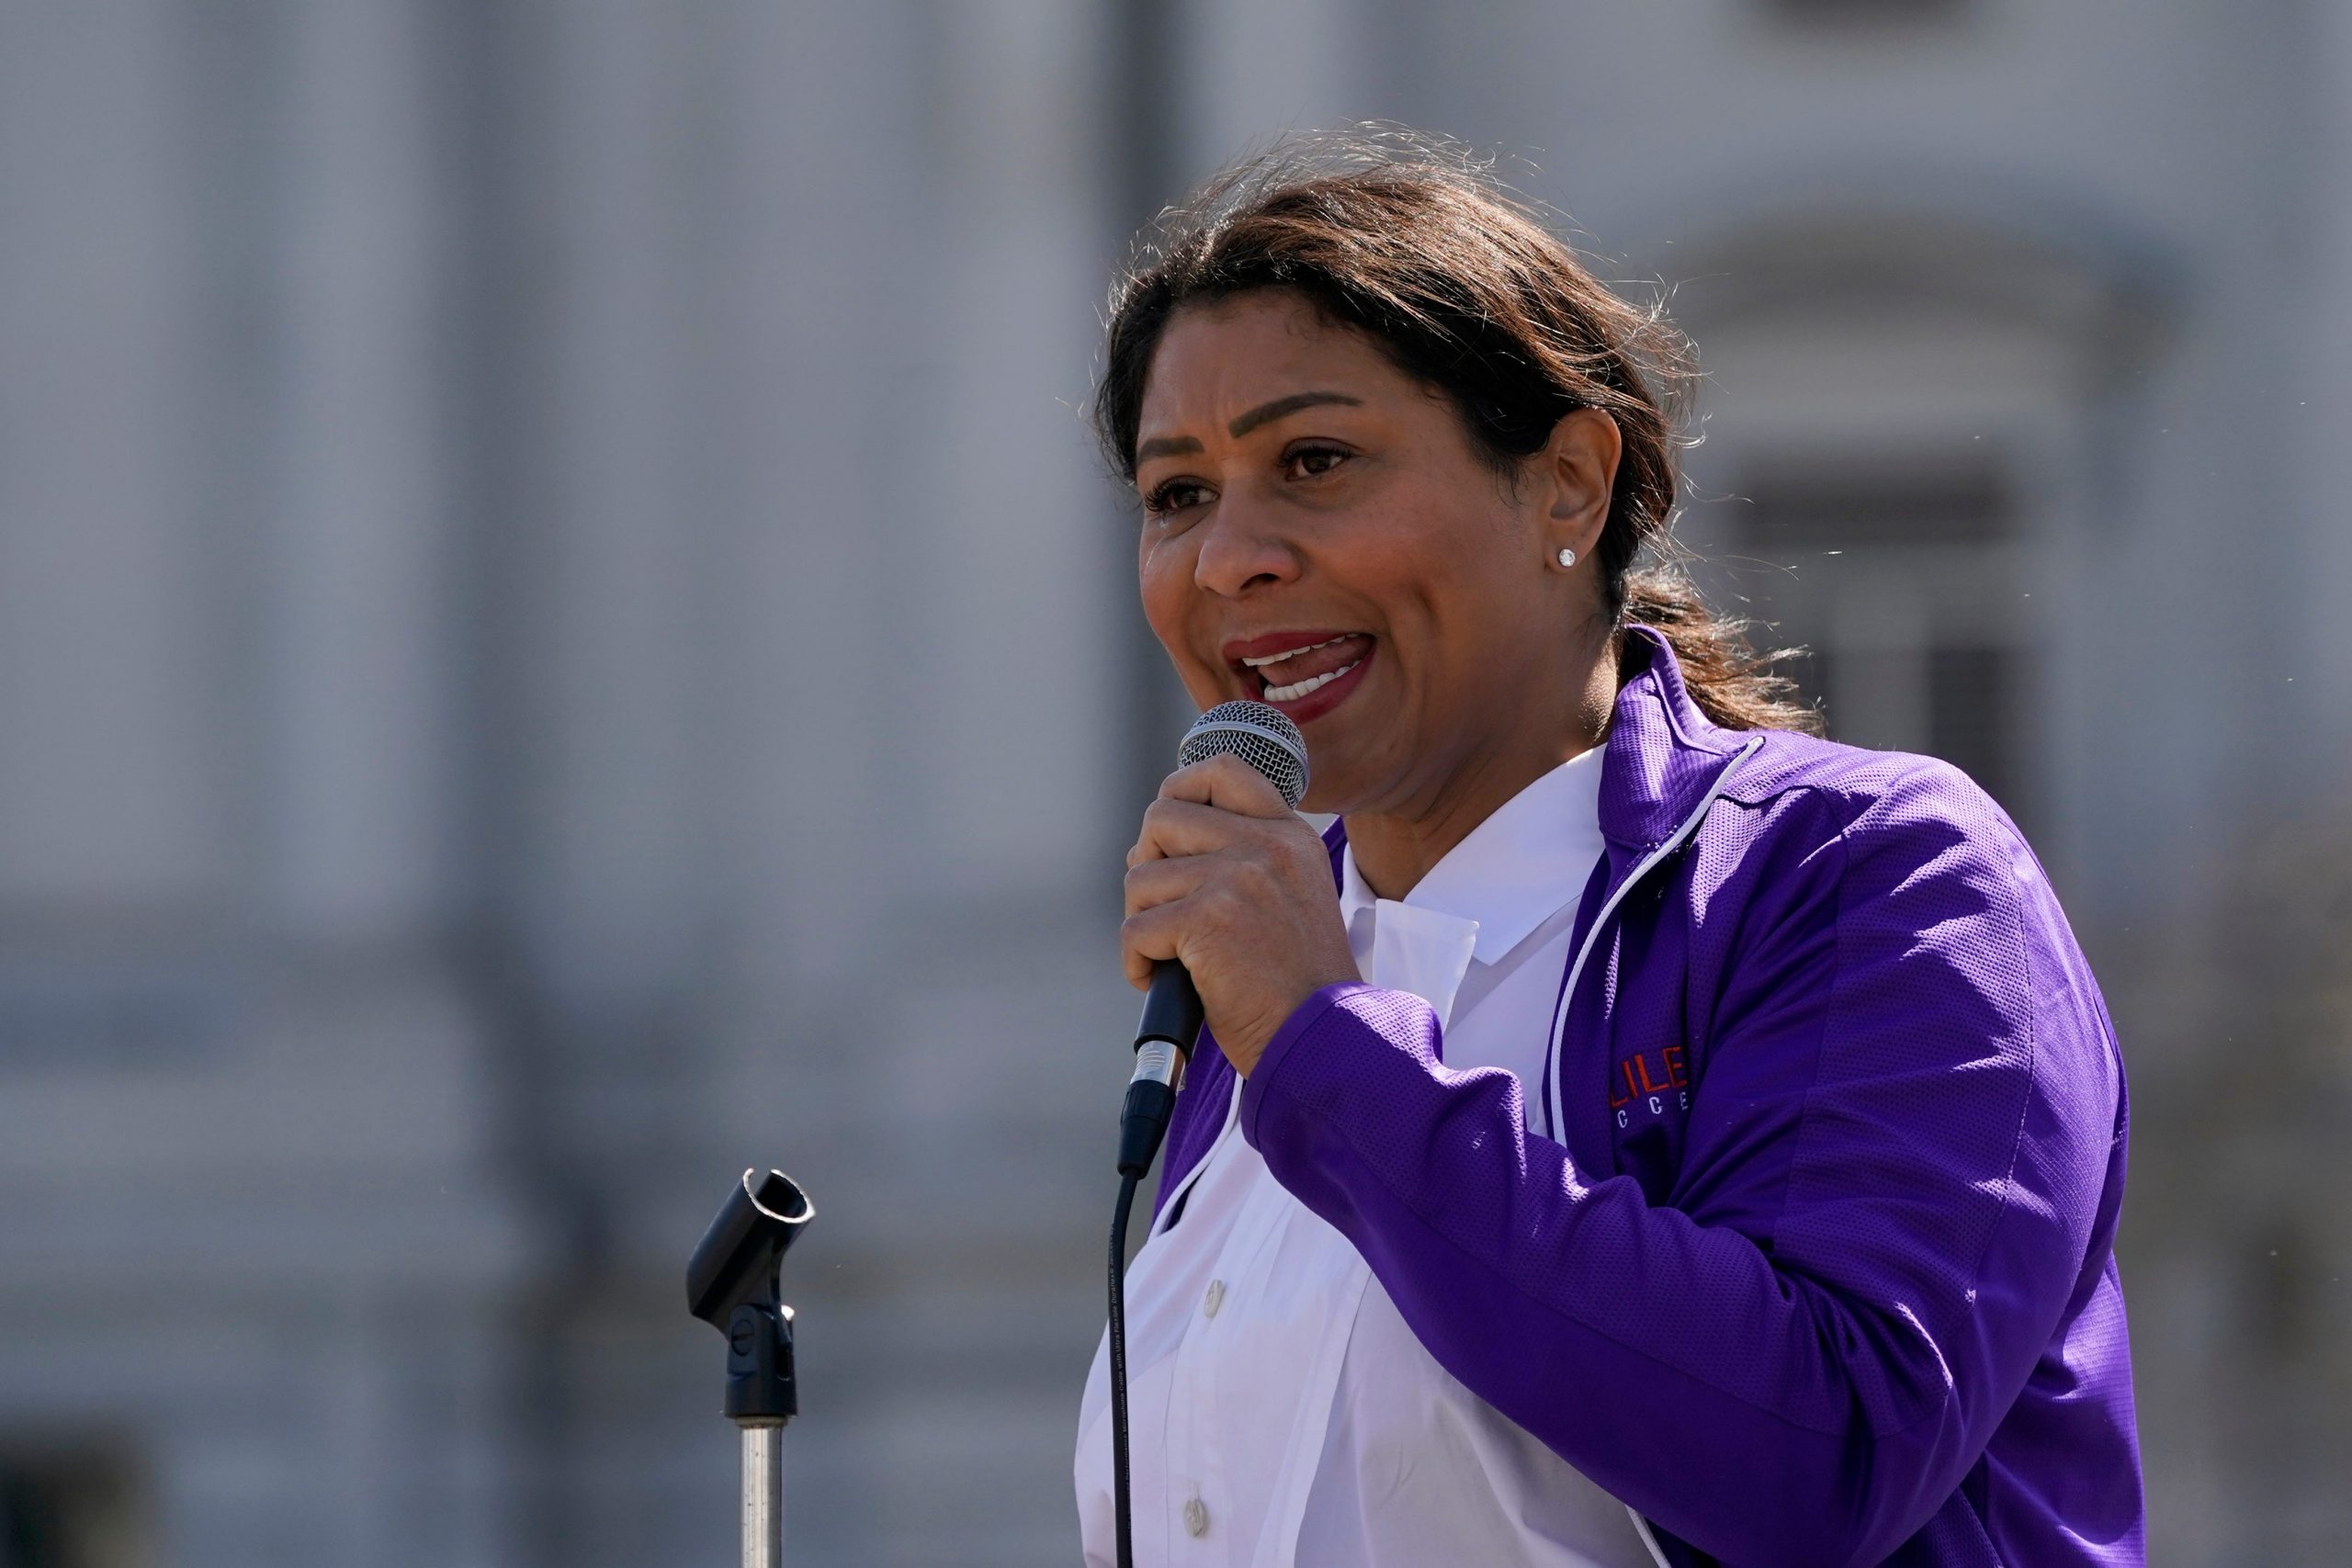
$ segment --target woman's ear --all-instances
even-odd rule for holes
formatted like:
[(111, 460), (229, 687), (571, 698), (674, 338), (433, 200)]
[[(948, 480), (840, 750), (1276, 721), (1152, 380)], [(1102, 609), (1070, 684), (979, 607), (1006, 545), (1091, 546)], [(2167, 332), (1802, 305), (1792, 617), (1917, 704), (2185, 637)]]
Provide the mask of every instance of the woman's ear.
[(1622, 435), (1613, 419), (1603, 410), (1581, 407), (1564, 415), (1555, 424), (1538, 463), (1543, 482), (1547, 549), (1555, 552), (1563, 547), (1573, 549), (1577, 559), (1586, 558), (1596, 546), (1608, 517), (1614, 479), (1623, 447)]

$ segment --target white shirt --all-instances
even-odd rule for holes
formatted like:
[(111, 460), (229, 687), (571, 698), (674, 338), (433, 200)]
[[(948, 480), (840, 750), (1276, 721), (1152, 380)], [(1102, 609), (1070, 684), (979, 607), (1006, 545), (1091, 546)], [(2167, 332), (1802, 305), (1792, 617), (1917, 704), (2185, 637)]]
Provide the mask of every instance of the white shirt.
[[(1154, 1230), (1130, 1267), (1126, 1290), (1136, 1563), (1141, 1568), (1193, 1563), (1228, 1568), (1424, 1568), (1432, 1562), (1546, 1564), (1546, 1568), (1646, 1568), (1654, 1560), (1628, 1510), (1436, 1365), (1345, 1237), (1289, 1196), (1238, 1133), (1237, 1082), (1221, 1135), (1187, 1180), (1180, 1224)], [(1419, 994), (1438, 1014), (1448, 1066), (1500, 1066), (1520, 1077), (1532, 1129), (1541, 1132), (1540, 1077), (1577, 903), (1602, 848), (1596, 815), (1601, 751), (1594, 748), (1537, 779), (1479, 825), (1399, 901), (1376, 898), (1344, 852), (1340, 904), (1359, 970), (1371, 984)], [(1087, 1562), (1106, 1568), (1114, 1562), (1105, 1337), (1082, 1401), (1075, 1473)]]

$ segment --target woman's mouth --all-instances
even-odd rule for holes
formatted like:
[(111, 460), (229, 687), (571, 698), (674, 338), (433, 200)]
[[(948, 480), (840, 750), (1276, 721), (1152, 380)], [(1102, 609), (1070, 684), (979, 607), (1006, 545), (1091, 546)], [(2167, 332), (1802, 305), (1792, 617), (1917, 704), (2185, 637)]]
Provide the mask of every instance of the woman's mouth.
[(1363, 633), (1303, 633), (1294, 639), (1276, 637), (1253, 639), (1249, 651), (1237, 657), (1247, 683), (1258, 687), (1257, 695), (1301, 722), (1329, 711), (1355, 685), (1374, 648), (1374, 638)]

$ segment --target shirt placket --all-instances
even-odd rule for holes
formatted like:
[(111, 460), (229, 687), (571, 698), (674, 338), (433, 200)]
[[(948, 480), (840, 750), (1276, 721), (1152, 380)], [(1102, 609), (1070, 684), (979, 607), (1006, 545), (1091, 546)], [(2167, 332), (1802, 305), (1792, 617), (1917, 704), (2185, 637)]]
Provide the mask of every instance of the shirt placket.
[(1260, 1190), (1264, 1184), (1262, 1165), (1242, 1141), (1229, 1114), (1227, 1127), (1204, 1160), (1203, 1181), (1208, 1179), (1210, 1161), (1230, 1161), (1236, 1168), (1215, 1172), (1243, 1192), (1236, 1217), (1212, 1267), (1208, 1287), (1192, 1303), (1172, 1362), (1163, 1451), (1168, 1461), (1164, 1503), (1159, 1520), (1166, 1562), (1207, 1565), (1238, 1561), (1229, 1556), (1230, 1512), (1218, 1434), (1230, 1417), (1231, 1402), (1221, 1388), (1222, 1359), (1215, 1321), (1230, 1289), (1266, 1238)]
[(1247, 1518), (1238, 1504), (1240, 1485), (1264, 1489), (1272, 1479), (1266, 1475), (1236, 1476), (1227, 1465), (1227, 1444), (1213, 1440), (1216, 1434), (1236, 1431), (1235, 1422), (1264, 1419), (1263, 1393), (1269, 1381), (1279, 1382), (1294, 1369), (1238, 1364), (1226, 1349), (1236, 1324), (1253, 1310), (1251, 1285), (1268, 1269), (1292, 1201), (1265, 1170), (1255, 1151), (1238, 1151), (1251, 1168), (1246, 1194), (1205, 1290), (1193, 1306), (1184, 1348), (1199, 1357), (1192, 1415), (1203, 1438), (1191, 1471), (1197, 1483), (1186, 1496), (1170, 1496), (1176, 1540), (1191, 1544), (1192, 1553), (1170, 1561), (1250, 1568), (1265, 1520), (1282, 1509), (1283, 1499), (1269, 1494), (1258, 1517)]

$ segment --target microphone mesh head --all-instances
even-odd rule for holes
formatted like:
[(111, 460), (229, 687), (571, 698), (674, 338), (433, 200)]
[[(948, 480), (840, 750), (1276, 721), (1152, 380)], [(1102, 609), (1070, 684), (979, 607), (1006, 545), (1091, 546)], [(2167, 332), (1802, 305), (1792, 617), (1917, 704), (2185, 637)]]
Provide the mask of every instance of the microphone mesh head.
[(1270, 704), (1238, 699), (1218, 705), (1202, 714), (1183, 738), (1180, 747), (1179, 764), (1184, 767), (1218, 754), (1235, 754), (1271, 781), (1288, 806), (1295, 808), (1306, 791), (1308, 777), (1306, 751), (1302, 733), (1290, 718)]

